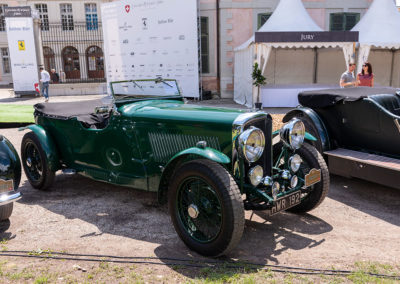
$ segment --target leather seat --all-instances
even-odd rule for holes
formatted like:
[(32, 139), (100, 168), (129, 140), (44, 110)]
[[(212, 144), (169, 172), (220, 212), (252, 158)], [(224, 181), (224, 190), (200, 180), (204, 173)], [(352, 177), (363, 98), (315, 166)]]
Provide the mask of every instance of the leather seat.
[(380, 105), (390, 112), (397, 116), (400, 116), (400, 96), (391, 94), (381, 94), (377, 95), (372, 95), (368, 97), (373, 100)]

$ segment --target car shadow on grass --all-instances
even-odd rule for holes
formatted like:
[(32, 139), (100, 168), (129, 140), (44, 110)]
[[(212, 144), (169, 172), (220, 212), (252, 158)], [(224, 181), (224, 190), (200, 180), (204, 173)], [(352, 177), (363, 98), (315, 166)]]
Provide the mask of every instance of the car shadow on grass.
[(331, 180), (335, 183), (335, 187), (330, 189), (328, 197), (334, 200), (344, 204), (367, 214), (375, 217), (397, 226), (400, 226), (400, 190), (359, 179), (351, 179), (333, 175), (331, 175)]

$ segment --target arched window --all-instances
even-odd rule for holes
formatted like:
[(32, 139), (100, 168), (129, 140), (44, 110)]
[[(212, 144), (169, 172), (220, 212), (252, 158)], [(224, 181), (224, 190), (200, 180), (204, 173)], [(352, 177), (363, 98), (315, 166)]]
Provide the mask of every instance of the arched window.
[(71, 46), (68, 46), (63, 49), (62, 53), (62, 57), (63, 61), (64, 71), (66, 75), (66, 79), (80, 79), (80, 69), (79, 58), (79, 54), (77, 49)]
[(89, 46), (86, 51), (86, 55), (88, 71), (88, 77), (91, 78), (104, 78), (104, 59), (103, 52), (101, 48), (97, 46)]
[(55, 56), (54, 52), (50, 47), (44, 46), (43, 49), (44, 63), (44, 67), (49, 73), (51, 69), (55, 69)]

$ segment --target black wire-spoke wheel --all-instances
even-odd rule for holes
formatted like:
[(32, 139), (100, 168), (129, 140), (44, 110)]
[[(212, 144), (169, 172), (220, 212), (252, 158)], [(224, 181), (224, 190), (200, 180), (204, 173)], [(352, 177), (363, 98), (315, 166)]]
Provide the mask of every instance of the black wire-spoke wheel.
[(45, 153), (42, 147), (38, 138), (33, 132), (30, 132), (25, 134), (22, 140), (21, 151), (22, 162), (25, 173), (31, 185), (36, 189), (45, 190), (49, 188), (53, 182), (55, 173), (49, 169), (48, 165), (48, 161)]
[(190, 177), (186, 180), (185, 180), (178, 190), (177, 201), (178, 211), (180, 220), (185, 229), (193, 238), (201, 243), (206, 243), (210, 242), (216, 238), (221, 230), (222, 222), (222, 210), (220, 202), (216, 193), (210, 185), (200, 178), (196, 177)]
[(305, 179), (305, 175), (309, 173), (311, 169), (316, 169), (321, 171), (321, 181), (305, 189), (301, 196), (302, 198), (301, 203), (287, 210), (296, 213), (305, 213), (314, 209), (320, 205), (325, 198), (328, 192), (329, 188), (330, 180), (328, 168), (323, 157), (317, 150), (315, 147), (305, 142), (300, 149), (296, 150), (296, 153), (301, 156), (303, 161), (301, 166), (297, 173), (298, 177), (304, 180)]
[(217, 256), (227, 253), (235, 247), (240, 240), (243, 232), (244, 224), (244, 212), (243, 203), (240, 192), (234, 180), (224, 167), (214, 162), (207, 160), (196, 160), (183, 164), (180, 168), (176, 170), (170, 184), (168, 196), (169, 202), (169, 210), (173, 224), (178, 234), (185, 244), (191, 249), (203, 255), (210, 256)]
[[(325, 198), (329, 189), (330, 180), (328, 168), (322, 156), (315, 147), (305, 142), (295, 153), (299, 155), (302, 159), (302, 163), (299, 169), (295, 174), (303, 181), (305, 180), (305, 176), (313, 169), (321, 170), (321, 181), (306, 188), (307, 187), (302, 186), (301, 203), (286, 210), (295, 213), (305, 213), (314, 209), (321, 204), (321, 203)], [(281, 141), (273, 146), (274, 166), (277, 161), (284, 146)], [(277, 165), (281, 170), (285, 169), (285, 162), (283, 157), (282, 157)]]

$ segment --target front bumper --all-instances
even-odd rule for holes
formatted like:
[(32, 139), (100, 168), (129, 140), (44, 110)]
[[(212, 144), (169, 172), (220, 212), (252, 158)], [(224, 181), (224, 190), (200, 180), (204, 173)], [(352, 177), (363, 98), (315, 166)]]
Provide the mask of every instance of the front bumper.
[(0, 206), (8, 204), (12, 202), (14, 202), (18, 200), (22, 197), (22, 193), (21, 192), (9, 191), (11, 192), (1, 193), (0, 196)]

